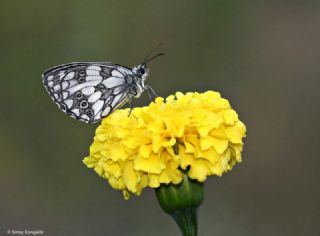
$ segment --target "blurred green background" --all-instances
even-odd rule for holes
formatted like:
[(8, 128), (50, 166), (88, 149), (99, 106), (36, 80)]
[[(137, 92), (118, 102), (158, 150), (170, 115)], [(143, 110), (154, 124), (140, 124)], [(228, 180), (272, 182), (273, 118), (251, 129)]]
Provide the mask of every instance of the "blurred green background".
[[(319, 145), (320, 55), (320, 1), (240, 1), (232, 0), (192, 1), (118, 1), (94, 0), (90, 1), (34, 0), (22, 1), (0, 0), (0, 94), (1, 98), (0, 125), (0, 235), (6, 235), (6, 230), (43, 230), (45, 235), (179, 235), (179, 231), (172, 219), (160, 210), (153, 190), (147, 188), (140, 197), (134, 197), (129, 201), (123, 200), (121, 192), (112, 190), (107, 183), (82, 164), (83, 157), (87, 155), (97, 125), (88, 125), (67, 117), (50, 99), (41, 82), (41, 75), (45, 69), (55, 65), (75, 61), (110, 61), (132, 67), (140, 63), (146, 54), (159, 42), (164, 43), (159, 50), (167, 55), (150, 63), (151, 74), (148, 81), (160, 96), (166, 96), (177, 91), (220, 91), (231, 103), (248, 129), (243, 156), (243, 163), (221, 178), (212, 176), (206, 181), (204, 202), (199, 212), (199, 235), (309, 235), (320, 235), (319, 156), (315, 149)], [(140, 99), (134, 101), (134, 106), (148, 105), (148, 97), (146, 92)]]

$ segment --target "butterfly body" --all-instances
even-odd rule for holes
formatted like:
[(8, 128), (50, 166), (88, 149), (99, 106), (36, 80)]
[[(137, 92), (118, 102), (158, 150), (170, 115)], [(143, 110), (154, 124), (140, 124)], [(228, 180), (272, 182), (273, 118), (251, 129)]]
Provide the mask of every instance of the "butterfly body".
[(150, 87), (144, 83), (150, 73), (145, 62), (131, 69), (124, 66), (105, 62), (88, 62), (84, 63), (78, 62), (56, 66), (44, 72), (42, 76), (42, 81), (50, 96), (60, 109), (73, 118), (89, 123), (93, 123), (98, 121), (107, 116), (115, 110), (131, 100), (134, 97), (140, 97), (143, 91)]

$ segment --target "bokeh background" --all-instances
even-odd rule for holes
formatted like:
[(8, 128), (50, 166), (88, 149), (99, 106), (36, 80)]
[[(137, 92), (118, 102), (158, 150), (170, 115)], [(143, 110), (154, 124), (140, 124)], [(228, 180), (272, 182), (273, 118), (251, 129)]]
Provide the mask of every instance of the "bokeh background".
[[(6, 230), (43, 230), (46, 235), (180, 235), (179, 230), (171, 218), (161, 211), (152, 189), (145, 190), (141, 197), (134, 197), (129, 201), (123, 200), (121, 192), (112, 190), (107, 183), (82, 164), (83, 157), (87, 155), (97, 125), (88, 125), (70, 118), (60, 111), (50, 99), (41, 82), (41, 74), (46, 68), (59, 64), (75, 61), (109, 61), (130, 66), (138, 65), (147, 53), (160, 42), (164, 43), (159, 50), (167, 55), (150, 63), (151, 71), (149, 82), (159, 95), (166, 96), (175, 92), (216, 90), (229, 100), (247, 127), (248, 133), (243, 154), (243, 162), (221, 178), (212, 176), (206, 181), (204, 202), (199, 212), (199, 236), (220, 235), (320, 235), (319, 153), (320, 87), (320, 1), (250, 1), (223, 0), (201, 1), (120, 1), (94, 0), (90, 1), (40, 0), (17, 1), (1, 0), (0, 5), (0, 169), (0, 235), (6, 235)], [(133, 103), (135, 107), (148, 104), (147, 93)]]

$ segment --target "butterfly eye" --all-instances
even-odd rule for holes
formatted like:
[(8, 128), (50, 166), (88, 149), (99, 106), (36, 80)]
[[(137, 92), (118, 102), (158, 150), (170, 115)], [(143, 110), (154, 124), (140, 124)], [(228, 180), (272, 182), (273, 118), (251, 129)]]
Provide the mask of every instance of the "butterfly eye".
[(142, 67), (141, 66), (139, 70), (141, 74), (144, 74), (145, 73), (145, 69)]

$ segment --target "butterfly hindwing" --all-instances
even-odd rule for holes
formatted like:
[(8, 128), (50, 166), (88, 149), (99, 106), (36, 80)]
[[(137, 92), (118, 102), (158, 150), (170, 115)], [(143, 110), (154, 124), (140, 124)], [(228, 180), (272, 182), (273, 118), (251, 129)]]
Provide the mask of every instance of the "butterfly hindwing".
[(43, 82), (48, 92), (59, 108), (72, 117), (89, 123), (93, 123), (110, 114), (113, 110), (127, 102), (130, 99), (128, 94), (131, 84), (128, 82), (132, 81), (131, 77), (132, 73), (130, 69), (122, 66), (109, 63), (72, 63), (54, 67), (46, 71), (43, 75)]

